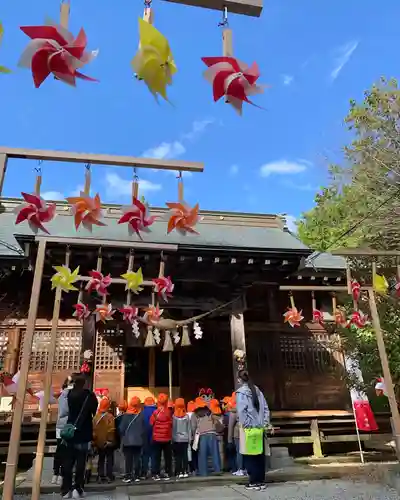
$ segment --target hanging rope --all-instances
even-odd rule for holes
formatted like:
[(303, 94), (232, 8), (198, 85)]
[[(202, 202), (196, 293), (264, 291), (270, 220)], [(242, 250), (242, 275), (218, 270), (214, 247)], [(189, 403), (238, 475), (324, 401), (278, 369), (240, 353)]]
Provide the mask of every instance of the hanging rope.
[(218, 23), (218, 27), (222, 27), (226, 28), (229, 27), (228, 16), (228, 9), (226, 6), (223, 8), (222, 21)]

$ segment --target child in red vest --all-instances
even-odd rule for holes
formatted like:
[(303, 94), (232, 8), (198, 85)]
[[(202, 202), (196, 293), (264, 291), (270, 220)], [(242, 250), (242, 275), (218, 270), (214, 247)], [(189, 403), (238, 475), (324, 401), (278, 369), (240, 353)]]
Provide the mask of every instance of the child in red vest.
[(161, 454), (164, 454), (165, 469), (163, 479), (167, 480), (170, 478), (172, 465), (172, 448), (171, 444), (172, 438), (172, 412), (168, 405), (168, 395), (160, 393), (158, 397), (158, 408), (155, 410), (150, 419), (150, 423), (153, 428), (153, 458), (152, 469), (153, 479), (157, 481), (160, 480)]

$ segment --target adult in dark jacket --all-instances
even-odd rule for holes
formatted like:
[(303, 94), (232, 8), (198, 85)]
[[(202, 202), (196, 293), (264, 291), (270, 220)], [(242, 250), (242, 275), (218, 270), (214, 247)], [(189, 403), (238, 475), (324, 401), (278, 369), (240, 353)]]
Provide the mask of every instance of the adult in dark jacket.
[(146, 431), (145, 422), (140, 400), (138, 397), (133, 397), (130, 402), (127, 411), (120, 418), (118, 423), (119, 427), (118, 431), (120, 436), (122, 446), (125, 459), (125, 477), (122, 482), (129, 483), (133, 481), (139, 482), (140, 478), (140, 470), (141, 454), (145, 439)]
[[(75, 432), (73, 438), (66, 443), (66, 455), (64, 465), (64, 469), (63, 482), (61, 491), (64, 498), (78, 498), (83, 496), (84, 492), (84, 487), (86, 460), (93, 434), (93, 418), (96, 413), (98, 404), (97, 399), (94, 393), (85, 387), (86, 379), (81, 375), (77, 375), (74, 379), (74, 385), (68, 394), (68, 424), (75, 425)], [(75, 477), (73, 483), (73, 470), (75, 466)]]

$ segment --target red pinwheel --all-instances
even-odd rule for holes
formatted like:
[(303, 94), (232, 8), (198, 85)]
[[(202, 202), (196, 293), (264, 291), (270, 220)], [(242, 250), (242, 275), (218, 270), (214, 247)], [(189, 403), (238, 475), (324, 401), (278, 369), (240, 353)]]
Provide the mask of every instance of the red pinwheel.
[(214, 101), (218, 101), (220, 98), (225, 97), (226, 101), (233, 106), (240, 115), (242, 114), (242, 109), (243, 101), (254, 105), (248, 98), (248, 96), (263, 93), (262, 87), (255, 85), (260, 75), (257, 64), (253, 63), (251, 67), (240, 61), (232, 57), (203, 57), (202, 60), (209, 68), (204, 72), (204, 76), (213, 86)]
[(72, 307), (75, 309), (73, 316), (82, 321), (90, 316), (91, 313), (87, 305), (83, 303), (79, 302)]
[(319, 310), (315, 309), (314, 308), (312, 313), (313, 315), (313, 322), (315, 323), (319, 323), (320, 325), (324, 325), (324, 318), (323, 313)]
[(174, 285), (172, 282), (170, 277), (159, 277), (152, 280), (155, 285), (154, 289), (158, 296), (162, 298), (164, 301), (168, 302), (168, 297), (172, 297), (172, 293), (174, 289)]
[(126, 207), (122, 207), (123, 214), (121, 218), (119, 219), (118, 224), (128, 223), (128, 228), (130, 236), (134, 232), (142, 239), (140, 232), (150, 232), (149, 227), (155, 222), (156, 218), (155, 216), (150, 216), (149, 213), (148, 205), (139, 201), (135, 196), (132, 200), (132, 205)]
[(395, 288), (395, 292), (397, 297), (400, 298), (400, 280), (398, 281), (397, 281), (394, 288)]
[(55, 217), (56, 211), (56, 204), (52, 203), (48, 204), (37, 194), (30, 194), (22, 192), (21, 194), (25, 201), (26, 202), (15, 208), (14, 212), (18, 214), (15, 223), (18, 224), (27, 220), (32, 231), (36, 234), (39, 229), (48, 234), (50, 233), (43, 225), (43, 223), (49, 222)]
[(352, 296), (354, 301), (358, 302), (360, 296), (361, 288), (360, 284), (357, 280), (353, 279), (351, 282), (351, 286)]
[(123, 315), (123, 320), (128, 322), (132, 324), (136, 320), (139, 311), (137, 307), (133, 307), (129, 305), (124, 305), (124, 307), (119, 309), (119, 310)]
[(84, 360), (80, 368), (80, 372), (85, 374), (89, 374), (91, 371), (91, 367), (88, 362), (87, 360)]
[(73, 35), (64, 28), (51, 22), (47, 25), (41, 26), (24, 26), (19, 28), (32, 39), (23, 53), (19, 62), (19, 66), (27, 68), (31, 68), (35, 86), (37, 89), (51, 73), (58, 79), (73, 86), (76, 86), (76, 78), (92, 81), (97, 81), (77, 71), (97, 56), (98, 51), (86, 52), (87, 38), (85, 32), (82, 28), (75, 40)]
[(349, 328), (353, 325), (357, 328), (361, 328), (365, 327), (368, 321), (368, 319), (367, 315), (365, 315), (360, 311), (353, 311), (349, 320), (346, 326)]
[(112, 279), (110, 275), (105, 276), (99, 271), (95, 270), (90, 272), (89, 271), (90, 279), (86, 286), (86, 291), (90, 292), (96, 291), (98, 295), (103, 297), (107, 295), (108, 293), (107, 289), (112, 282)]

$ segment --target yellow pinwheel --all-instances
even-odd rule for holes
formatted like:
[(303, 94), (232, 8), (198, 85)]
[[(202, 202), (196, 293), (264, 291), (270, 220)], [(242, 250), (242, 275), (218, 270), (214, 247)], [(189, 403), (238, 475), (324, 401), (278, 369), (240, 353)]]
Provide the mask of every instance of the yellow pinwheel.
[(57, 272), (53, 276), (51, 279), (52, 285), (52, 289), (57, 288), (61, 288), (64, 292), (75, 291), (78, 289), (72, 284), (79, 279), (79, 265), (72, 273), (69, 267), (64, 265), (62, 266), (54, 266), (54, 268)]
[(388, 283), (385, 277), (386, 276), (380, 275), (375, 273), (373, 276), (373, 287), (375, 292), (382, 295), (386, 295), (389, 287)]
[(152, 25), (140, 18), (139, 19), (139, 31), (140, 43), (138, 51), (133, 59), (131, 63), (137, 78), (144, 81), (152, 94), (157, 98), (158, 94), (168, 101), (166, 90), (167, 85), (171, 85), (173, 76), (177, 70), (169, 44), (168, 40)]
[[(2, 23), (0, 21), (0, 45), (3, 37), (4, 31), (4, 29)], [(5, 67), (0, 65), (0, 73), (12, 73), (10, 72), (12, 71)]]
[(144, 283), (142, 270), (140, 267), (137, 272), (130, 271), (126, 273), (121, 275), (122, 278), (126, 280), (126, 285), (125, 289), (131, 291), (136, 294), (137, 294), (144, 289), (141, 285)]

